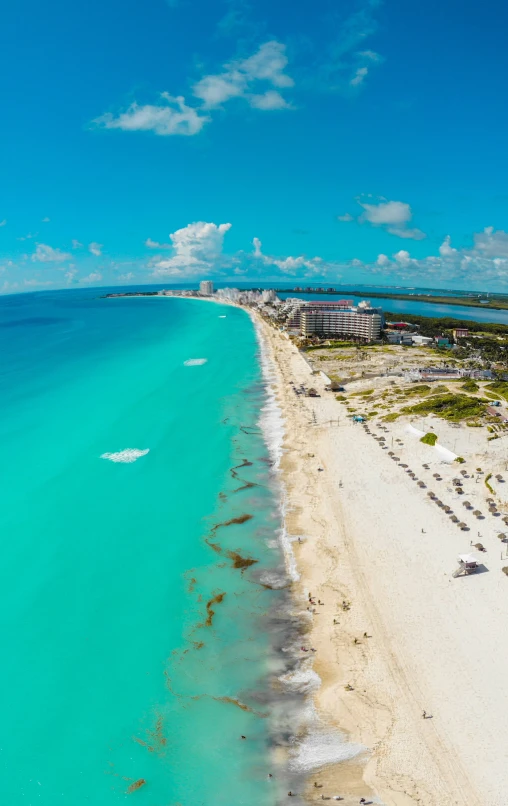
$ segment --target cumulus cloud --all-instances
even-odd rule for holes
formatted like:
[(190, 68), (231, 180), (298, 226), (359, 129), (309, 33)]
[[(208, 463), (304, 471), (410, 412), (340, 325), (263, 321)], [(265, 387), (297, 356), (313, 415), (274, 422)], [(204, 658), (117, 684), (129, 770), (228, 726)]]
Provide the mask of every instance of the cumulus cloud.
[(168, 249), (172, 248), (172, 243), (162, 243), (155, 241), (150, 238), (147, 238), (144, 243), (145, 246), (151, 249), (158, 249), (156, 250), (164, 249)]
[(380, 201), (374, 204), (361, 201), (357, 199), (364, 212), (357, 218), (360, 223), (368, 222), (374, 226), (383, 227), (387, 232), (402, 238), (417, 240), (423, 240), (427, 235), (419, 229), (407, 227), (412, 218), (412, 211), (409, 204), (401, 201)]
[(176, 231), (169, 236), (174, 254), (167, 258), (156, 258), (150, 264), (154, 276), (185, 276), (198, 275), (204, 272), (218, 268), (218, 263), (222, 257), (223, 242), (225, 234), (231, 227), (231, 223), (225, 223), (218, 225), (214, 223), (198, 221), (190, 224)]
[(77, 275), (78, 273), (77, 269), (73, 268), (69, 268), (67, 272), (64, 274), (65, 280), (66, 278), (67, 283), (72, 283)]
[(416, 280), (440, 283), (444, 280), (461, 282), (485, 287), (489, 284), (497, 285), (508, 285), (508, 232), (487, 227), (482, 231), (474, 234), (472, 240), (474, 244), (470, 247), (456, 248), (452, 246), (450, 235), (445, 237), (438, 250), (438, 254), (420, 258), (413, 258), (407, 250), (400, 250), (393, 255), (391, 259), (384, 255), (379, 255), (375, 263), (365, 265), (366, 269), (375, 274), (392, 275), (412, 281)]
[(45, 244), (39, 243), (31, 257), (32, 261), (45, 263), (60, 262), (70, 259), (71, 255), (58, 249)]
[(50, 222), (50, 218), (49, 217), (45, 217), (42, 219), (42, 223), (48, 223)]
[(102, 275), (98, 272), (91, 272), (90, 274), (84, 277), (80, 278), (79, 282), (87, 284), (91, 284), (96, 283), (102, 280)]
[(2, 227), (6, 226), (7, 222), (7, 221), (8, 220), (4, 219), (0, 221), (0, 227)]
[(83, 244), (77, 240), (75, 239), (73, 239), (71, 243), (72, 243), (72, 248), (74, 249), (78, 249), (83, 247)]
[(286, 108), (290, 106), (278, 92), (268, 90), (263, 95), (251, 94), (252, 87), (264, 82), (279, 89), (293, 87), (294, 81), (284, 72), (288, 62), (285, 45), (277, 41), (273, 40), (263, 44), (252, 56), (242, 60), (236, 60), (225, 65), (222, 73), (206, 75), (193, 86), (193, 94), (202, 101), (204, 109), (212, 109), (222, 105), (233, 98), (243, 97), (255, 108), (267, 110)]
[(294, 82), (285, 72), (288, 61), (283, 43), (273, 40), (263, 43), (249, 58), (235, 60), (224, 65), (221, 72), (204, 76), (193, 85), (192, 91), (199, 104), (192, 106), (187, 104), (183, 96), (174, 96), (166, 92), (160, 94), (158, 103), (140, 104), (135, 101), (125, 110), (115, 114), (108, 112), (91, 121), (93, 126), (105, 129), (119, 129), (125, 131), (150, 131), (159, 136), (192, 136), (198, 134), (211, 119), (209, 111), (221, 107), (233, 98), (242, 98), (253, 108), (266, 111), (292, 108), (291, 104), (284, 98), (278, 90), (292, 87)]
[(351, 86), (356, 87), (361, 85), (364, 81), (367, 76), (369, 71), (367, 66), (363, 66), (356, 69), (356, 71), (354, 75), (349, 82)]
[(127, 109), (116, 116), (108, 112), (97, 118), (93, 122), (98, 128), (113, 129), (119, 129), (125, 131), (150, 131), (157, 135), (164, 136), (178, 135), (191, 136), (200, 132), (205, 124), (210, 120), (209, 116), (199, 114), (199, 110), (187, 105), (183, 96), (174, 97), (165, 92), (160, 95), (163, 103), (140, 105), (134, 101)]
[(101, 256), (102, 252), (102, 249), (103, 245), (96, 242), (92, 242), (88, 245), (88, 249), (91, 254), (95, 256)]
[(280, 258), (266, 255), (262, 252), (262, 244), (259, 238), (255, 237), (253, 241), (254, 250), (253, 255), (255, 259), (260, 261), (266, 266), (273, 266), (278, 268), (282, 273), (292, 275), (301, 274), (304, 276), (308, 276), (325, 273), (326, 267), (321, 257), (308, 258), (302, 255), (297, 257), (289, 256), (284, 258)]
[(342, 222), (351, 222), (355, 219), (354, 218), (350, 213), (345, 213), (345, 214), (337, 216), (337, 219)]
[(127, 272), (127, 273), (119, 275), (117, 280), (124, 282), (128, 282), (133, 279), (134, 279), (134, 275), (135, 276), (133, 272)]

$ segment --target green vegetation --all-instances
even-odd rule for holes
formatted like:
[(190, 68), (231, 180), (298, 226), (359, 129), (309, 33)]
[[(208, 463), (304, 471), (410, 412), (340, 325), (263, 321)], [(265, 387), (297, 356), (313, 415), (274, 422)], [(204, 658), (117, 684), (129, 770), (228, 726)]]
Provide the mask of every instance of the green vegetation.
[(418, 384), (407, 389), (403, 390), (403, 396), (408, 397), (428, 394), (431, 390), (430, 386), (426, 384)]
[(347, 397), (343, 395), (337, 395), (335, 398), (337, 401), (342, 402), (346, 401), (347, 399)]
[(508, 399), (508, 382), (504, 381), (496, 381), (486, 385), (485, 389), (486, 389), (505, 399)]
[(475, 398), (462, 394), (448, 393), (444, 394), (432, 396), (412, 406), (403, 408), (401, 414), (417, 414), (422, 415), (433, 414), (451, 422), (459, 422), (468, 418), (473, 418), (481, 415), (484, 411), (485, 404)]
[(420, 440), (420, 442), (433, 446), (435, 445), (438, 439), (437, 435), (434, 433), (428, 432), (430, 433), (425, 434)]
[(396, 420), (401, 415), (398, 413), (393, 412), (383, 417), (384, 422), (392, 422)]
[(464, 383), (462, 384), (461, 389), (469, 393), (473, 393), (478, 392), (480, 387), (479, 386), (474, 380), (470, 379), (469, 379)]
[(356, 346), (354, 342), (340, 341), (334, 341), (327, 344), (312, 345), (305, 348), (305, 352), (309, 352), (317, 350), (340, 349), (349, 348), (353, 348)]
[(490, 478), (491, 480), (492, 474), (493, 473), (489, 473), (486, 477), (485, 480), (485, 484), (491, 494), (493, 495), (495, 494), (493, 489), (489, 483)]
[(463, 457), (459, 456), (454, 460), (454, 461), (460, 464), (461, 464), (465, 463), (465, 459)]
[(369, 396), (373, 394), (375, 390), (373, 389), (369, 389), (364, 391), (355, 392), (350, 395), (350, 397), (365, 397)]
[[(508, 337), (508, 325), (494, 323), (478, 322), (467, 320), (462, 320), (449, 317), (427, 317), (419, 315), (404, 313), (403, 316), (404, 321), (420, 326), (419, 334), (432, 337), (442, 335), (444, 331), (450, 331), (456, 328), (464, 328), (468, 329), (470, 333), (503, 335)], [(385, 315), (389, 322), (392, 317), (398, 322), (402, 316), (400, 312), (393, 312), (385, 311)]]

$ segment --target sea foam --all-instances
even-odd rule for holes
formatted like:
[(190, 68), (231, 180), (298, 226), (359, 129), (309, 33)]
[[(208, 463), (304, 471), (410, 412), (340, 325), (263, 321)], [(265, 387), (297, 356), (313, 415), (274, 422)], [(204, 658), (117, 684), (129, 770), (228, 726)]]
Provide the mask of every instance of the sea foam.
[(208, 361), (207, 360), (206, 358), (197, 358), (193, 359), (189, 359), (185, 361), (184, 360), (184, 365), (187, 366), (199, 366), (204, 364)]
[(106, 459), (116, 463), (132, 463), (136, 461), (141, 457), (149, 453), (149, 449), (133, 449), (129, 448), (118, 452), (109, 453), (109, 452), (102, 454), (100, 458)]

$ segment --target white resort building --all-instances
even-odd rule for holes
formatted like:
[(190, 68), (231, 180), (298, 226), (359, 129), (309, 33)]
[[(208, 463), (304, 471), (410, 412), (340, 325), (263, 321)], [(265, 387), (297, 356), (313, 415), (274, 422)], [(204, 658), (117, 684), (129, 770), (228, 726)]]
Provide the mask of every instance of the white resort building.
[(292, 310), (288, 318), (288, 328), (298, 330), (301, 335), (341, 336), (371, 341), (379, 339), (383, 323), (383, 313), (381, 308), (373, 308), (368, 301), (361, 302), (354, 307), (351, 300), (340, 300), (336, 303), (328, 302), (304, 303), (300, 306)]
[(202, 295), (209, 296), (213, 295), (214, 289), (212, 281), (206, 280), (201, 281), (199, 286), (199, 290)]

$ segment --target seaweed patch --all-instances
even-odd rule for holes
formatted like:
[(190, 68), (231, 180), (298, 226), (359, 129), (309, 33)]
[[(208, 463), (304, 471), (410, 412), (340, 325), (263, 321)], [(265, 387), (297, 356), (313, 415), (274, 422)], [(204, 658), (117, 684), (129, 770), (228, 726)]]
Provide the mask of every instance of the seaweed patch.
[(212, 626), (213, 619), (215, 615), (215, 610), (213, 609), (213, 605), (222, 603), (223, 600), (226, 594), (223, 592), (217, 594), (208, 601), (206, 605), (207, 618), (204, 625), (208, 627)]
[(139, 789), (146, 784), (146, 780), (142, 778), (140, 778), (132, 783), (127, 789), (126, 792), (128, 794), (132, 793), (137, 790)]
[(246, 557), (242, 557), (238, 552), (228, 551), (227, 556), (232, 560), (234, 568), (244, 570), (249, 567), (259, 562), (258, 560)]
[(233, 525), (241, 525), (252, 519), (254, 516), (250, 514), (244, 514), (237, 517), (232, 518), (227, 521), (216, 524), (212, 527), (211, 533), (214, 534), (219, 528), (226, 527)]

